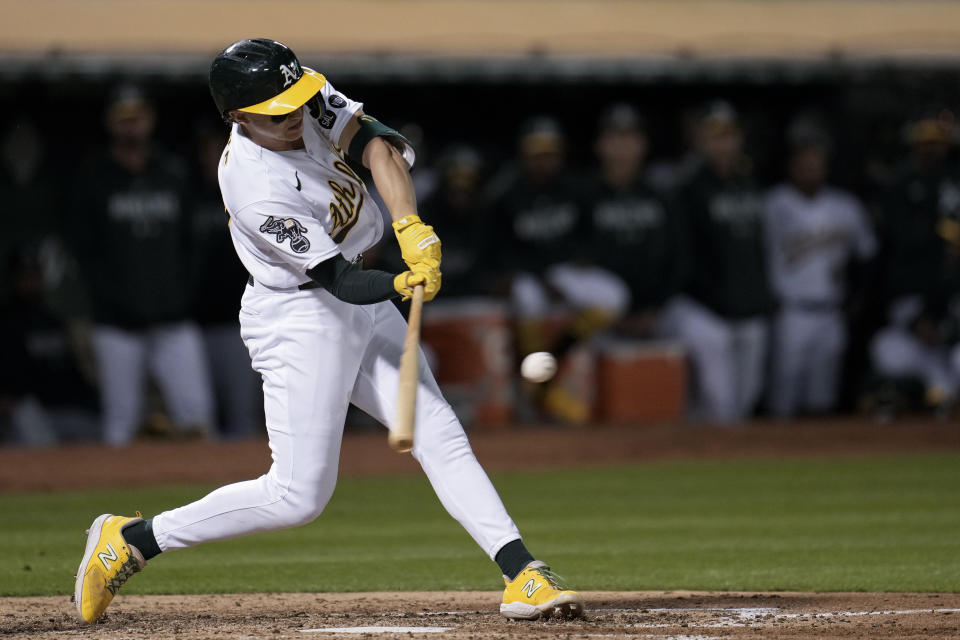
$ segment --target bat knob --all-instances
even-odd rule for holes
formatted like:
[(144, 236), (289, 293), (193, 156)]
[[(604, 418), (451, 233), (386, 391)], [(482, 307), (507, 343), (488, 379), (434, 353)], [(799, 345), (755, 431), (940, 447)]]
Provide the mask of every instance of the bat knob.
[(406, 453), (411, 451), (413, 447), (413, 437), (400, 436), (396, 435), (391, 431), (388, 437), (388, 442), (391, 448), (399, 453)]

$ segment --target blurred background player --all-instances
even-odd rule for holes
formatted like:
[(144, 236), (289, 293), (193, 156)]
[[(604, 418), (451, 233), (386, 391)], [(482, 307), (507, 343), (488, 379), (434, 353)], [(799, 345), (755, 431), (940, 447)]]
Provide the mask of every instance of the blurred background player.
[(101, 395), (104, 441), (113, 447), (130, 443), (142, 422), (148, 370), (158, 385), (176, 430), (206, 432), (212, 421), (212, 398), (202, 340), (195, 324), (188, 319), (192, 274), (195, 257), (188, 176), (181, 160), (158, 148), (152, 141), (155, 119), (153, 107), (138, 87), (128, 85), (119, 87), (108, 101), (104, 119), (110, 139), (108, 150), (84, 165), (73, 198), (70, 218), (71, 240), (86, 281), (91, 284), (92, 338)]
[[(79, 318), (86, 312), (85, 287), (78, 274), (75, 263), (66, 246), (63, 211), (64, 185), (59, 179), (64, 169), (55, 165), (50, 157), (48, 142), (34, 120), (26, 116), (14, 116), (11, 120), (0, 141), (0, 200), (12, 219), (16, 219), (16, 233), (6, 233), (0, 241), (0, 270), (22, 258), (25, 240), (34, 250), (42, 275), (42, 294), (51, 311), (63, 317), (69, 323), (71, 332), (79, 338)], [(0, 274), (0, 282), (7, 283), (13, 281)]]
[[(444, 244), (452, 250), (444, 262), (443, 283), (444, 300), (455, 298), (488, 294), (502, 290), (503, 284), (483, 275), (479, 267), (482, 258), (490, 252), (488, 228), (481, 190), (484, 178), (482, 157), (473, 146), (461, 143), (449, 146), (438, 156), (436, 169), (411, 173), (416, 193), (417, 185), (416, 175), (429, 176), (421, 179), (422, 190), (428, 194), (418, 206), (423, 215), (443, 229)], [(375, 257), (369, 264), (385, 270), (396, 269), (403, 264), (398, 247), (385, 243), (365, 254), (365, 263), (369, 254)], [(409, 125), (404, 129), (410, 129), (422, 139), (422, 133), (417, 126)], [(382, 212), (387, 206), (373, 193)], [(443, 305), (443, 301), (438, 301), (432, 308)], [(408, 138), (413, 146), (415, 141)]]
[(772, 304), (766, 272), (766, 259), (762, 221), (762, 194), (752, 175), (752, 161), (744, 154), (741, 128), (733, 108), (725, 102), (716, 102), (709, 105), (699, 120), (698, 143), (703, 159), (702, 166), (679, 188), (685, 225), (686, 257), (690, 262), (685, 278), (685, 295), (674, 304), (671, 312), (673, 327), (689, 356), (694, 380), (694, 416), (707, 421), (725, 423), (740, 421), (751, 415), (761, 394), (767, 353), (768, 317)]
[[(557, 121), (540, 116), (523, 123), (518, 140), (518, 163), (495, 178), (488, 216), (502, 222), (503, 234), (489, 239), (499, 247), (500, 272), (509, 275), (509, 297), (515, 320), (516, 347), (520, 358), (534, 351), (550, 351), (561, 358), (576, 344), (620, 317), (629, 306), (629, 289), (618, 276), (597, 266), (591, 260), (581, 195), (565, 169), (565, 139)], [(546, 390), (543, 401), (548, 413), (573, 422), (581, 422), (588, 417), (589, 407), (556, 384)], [(547, 323), (560, 314), (566, 319), (558, 339), (549, 340)]]
[(443, 242), (449, 250), (443, 264), (443, 290), (445, 299), (486, 294), (495, 286), (483, 277), (480, 265), (491, 249), (487, 244), (487, 227), (480, 192), (483, 175), (483, 160), (476, 149), (466, 144), (458, 144), (447, 148), (438, 159), (437, 184), (431, 195), (422, 202), (420, 210), (426, 218), (437, 223), (443, 230)]
[(789, 135), (788, 181), (773, 188), (768, 194), (764, 207), (771, 286), (779, 307), (772, 329), (772, 375), (769, 393), (771, 413), (779, 417), (791, 417), (797, 414), (822, 414), (835, 409), (844, 353), (847, 343), (847, 328), (843, 305), (847, 299), (849, 264), (870, 261), (877, 252), (877, 242), (862, 205), (855, 196), (827, 184), (829, 139), (814, 121), (804, 120), (796, 122)]
[[(51, 178), (54, 173), (48, 170), (46, 145), (42, 134), (31, 119), (21, 116), (13, 118), (0, 137), (0, 200), (12, 219), (13, 214), (17, 216), (17, 233), (5, 233), (0, 241), (0, 270), (13, 265), (22, 248), (23, 238), (27, 237), (35, 247), (47, 242), (58, 231), (60, 199), (59, 186)], [(5, 283), (12, 282), (0, 271), (0, 281)]]
[(220, 123), (204, 121), (196, 127), (196, 169), (193, 174), (193, 208), (190, 215), (196, 256), (196, 271), (190, 279), (193, 293), (191, 315), (200, 327), (213, 391), (215, 395), (216, 423), (220, 435), (230, 440), (250, 437), (263, 428), (263, 415), (260, 398), (259, 377), (253, 369), (249, 354), (239, 334), (238, 300), (244, 289), (248, 275), (238, 258), (228, 234), (224, 233), (225, 222), (228, 218), (220, 193), (217, 171), (227, 137)]
[(4, 310), (0, 318), (4, 367), (2, 390), (12, 429), (7, 440), (33, 445), (97, 438), (99, 429), (94, 428), (97, 405), (93, 385), (95, 376), (89, 350), (84, 285), (64, 241), (62, 170), (52, 164), (45, 137), (31, 116), (13, 116), (0, 139), (0, 201), (16, 231), (4, 234), (0, 246), (0, 299)]
[[(95, 440), (99, 435), (96, 392), (91, 380), (84, 374), (79, 347), (74, 340), (66, 320), (50, 306), (44, 285), (44, 276), (37, 247), (27, 246), (7, 258), (5, 292), (0, 302), (0, 379), (0, 440), (31, 446), (53, 445), (60, 443)], [(3, 433), (3, 422), (7, 427), (7, 434)]]
[(631, 337), (650, 338), (664, 334), (662, 310), (679, 290), (682, 252), (679, 220), (663, 195), (649, 185), (644, 172), (648, 148), (648, 141), (643, 120), (634, 108), (626, 104), (616, 104), (606, 110), (599, 121), (599, 130), (594, 146), (600, 169), (587, 183), (584, 190), (586, 216), (593, 255), (598, 265), (614, 273), (630, 288), (630, 311), (616, 326), (617, 332)]
[(890, 379), (911, 378), (921, 381), (925, 404), (946, 410), (954, 404), (960, 384), (960, 374), (951, 355), (958, 337), (951, 305), (960, 291), (960, 263), (949, 233), (942, 233), (960, 214), (960, 182), (947, 155), (955, 138), (954, 116), (949, 110), (933, 110), (910, 122), (905, 131), (905, 139), (911, 148), (911, 154), (901, 167), (883, 202), (882, 214), (883, 244), (886, 255), (884, 280), (887, 303), (887, 324), (875, 337), (871, 346), (872, 362), (877, 373)]

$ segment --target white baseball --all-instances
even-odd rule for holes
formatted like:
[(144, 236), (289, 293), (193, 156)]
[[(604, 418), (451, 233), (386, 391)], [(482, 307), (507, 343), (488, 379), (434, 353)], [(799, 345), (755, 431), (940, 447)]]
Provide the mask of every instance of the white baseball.
[(530, 382), (539, 383), (545, 382), (551, 379), (555, 374), (557, 370), (557, 362), (555, 357), (551, 354), (547, 352), (534, 352), (526, 356), (521, 363), (520, 369), (522, 377)]

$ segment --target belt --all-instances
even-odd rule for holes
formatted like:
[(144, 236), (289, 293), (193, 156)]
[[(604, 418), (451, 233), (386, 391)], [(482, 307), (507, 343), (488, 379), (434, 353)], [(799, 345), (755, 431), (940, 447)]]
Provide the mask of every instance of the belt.
[[(308, 290), (320, 288), (323, 286), (315, 281), (311, 280), (297, 286), (296, 288), (299, 290)], [(252, 276), (248, 274), (248, 280), (247, 282), (248, 286), (254, 286), (255, 282)]]

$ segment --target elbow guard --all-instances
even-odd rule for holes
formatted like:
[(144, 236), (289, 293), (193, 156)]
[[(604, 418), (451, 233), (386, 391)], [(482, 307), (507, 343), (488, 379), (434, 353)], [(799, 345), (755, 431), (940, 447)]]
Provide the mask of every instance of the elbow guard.
[(378, 137), (383, 137), (402, 154), (409, 167), (413, 166), (415, 159), (415, 152), (410, 142), (397, 131), (385, 125), (369, 115), (359, 115), (358, 120), (360, 127), (352, 139), (347, 152), (348, 156), (355, 161), (362, 164), (363, 153), (370, 141)]

